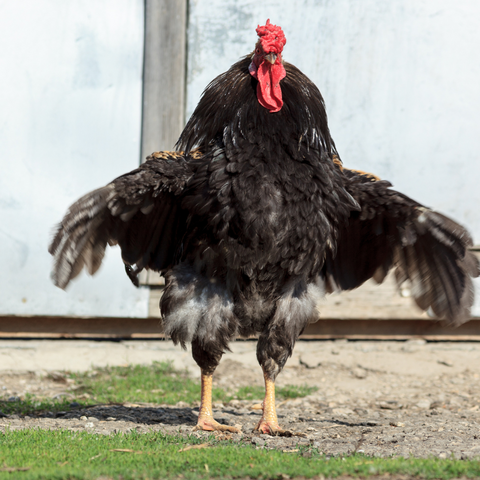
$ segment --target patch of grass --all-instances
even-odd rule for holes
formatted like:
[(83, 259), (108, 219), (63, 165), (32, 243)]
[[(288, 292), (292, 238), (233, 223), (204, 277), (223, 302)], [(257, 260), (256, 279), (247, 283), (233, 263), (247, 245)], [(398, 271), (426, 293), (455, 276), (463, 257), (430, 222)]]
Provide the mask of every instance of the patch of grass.
[[(173, 437), (156, 433), (142, 434), (132, 433), (107, 436), (82, 432), (31, 430), (5, 432), (0, 438), (0, 479), (20, 478), (24, 480), (53, 479), (96, 479), (103, 475), (109, 478), (138, 479), (183, 478), (187, 480), (210, 478), (255, 478), (268, 479), (279, 478), (283, 475), (311, 478), (315, 476), (335, 477), (345, 475), (368, 477), (373, 475), (400, 474), (429, 479), (449, 479), (463, 477), (480, 477), (480, 462), (449, 459), (413, 459), (393, 458), (387, 459), (371, 458), (358, 454), (348, 457), (326, 458), (315, 450), (311, 450), (308, 457), (304, 456), (305, 448), (293, 453), (285, 453), (277, 451), (257, 450), (249, 445), (238, 445), (228, 442), (218, 442), (211, 436), (207, 444), (205, 439)], [(202, 448), (183, 449), (203, 443)]]
[[(306, 385), (298, 386), (292, 385), (288, 385), (283, 387), (277, 387), (275, 393), (277, 400), (284, 400), (304, 397), (318, 390), (318, 387), (310, 387)], [(235, 399), (244, 400), (263, 399), (265, 392), (264, 387), (254, 386), (246, 386), (239, 389), (235, 395)]]
[[(136, 365), (117, 367), (108, 367), (80, 373), (65, 373), (65, 377), (74, 380), (73, 397), (68, 399), (39, 399), (33, 395), (28, 394), (20, 400), (12, 402), (0, 400), (0, 411), (6, 414), (15, 414), (26, 415), (48, 411), (55, 412), (71, 410), (71, 402), (77, 402), (76, 408), (86, 406), (93, 403), (122, 403), (129, 402), (175, 404), (182, 400), (189, 404), (200, 400), (200, 382), (189, 377), (187, 371), (179, 371), (174, 368), (171, 362), (154, 362), (150, 365)], [(264, 398), (264, 388), (256, 386), (246, 386), (231, 394), (221, 388), (213, 387), (213, 400), (227, 402), (235, 398), (242, 400), (259, 400)], [(318, 389), (314, 387), (290, 385), (276, 388), (276, 396), (279, 401), (306, 396)]]
[(287, 386), (276, 388), (276, 396), (280, 399), (286, 400), (289, 399), (302, 398), (313, 393), (318, 390), (318, 387), (312, 387), (305, 385), (295, 386), (297, 385), (285, 385)]
[(239, 388), (234, 397), (239, 400), (256, 400), (263, 399), (265, 392), (264, 388), (257, 386), (247, 386)]
[[(200, 382), (190, 378), (186, 372), (175, 370), (171, 362), (154, 362), (150, 365), (134, 365), (123, 367), (109, 367), (96, 370), (92, 372), (80, 373), (70, 375), (81, 388), (77, 390), (89, 394), (95, 402), (104, 403), (140, 402), (174, 404), (180, 401), (191, 403), (200, 399)], [(221, 388), (213, 388), (213, 401), (225, 401), (229, 399), (229, 395)]]

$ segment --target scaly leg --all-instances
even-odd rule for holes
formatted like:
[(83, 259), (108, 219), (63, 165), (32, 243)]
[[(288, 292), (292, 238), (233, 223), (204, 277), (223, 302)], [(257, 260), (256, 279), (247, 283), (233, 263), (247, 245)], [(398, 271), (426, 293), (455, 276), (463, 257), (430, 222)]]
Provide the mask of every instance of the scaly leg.
[(281, 435), (287, 433), (278, 424), (275, 402), (275, 383), (264, 370), (265, 388), (265, 397), (262, 405), (263, 409), (263, 415), (255, 430), (259, 431), (265, 434), (276, 435)]
[(212, 391), (213, 375), (205, 373), (202, 369), (201, 382), (201, 404), (197, 424), (194, 430), (215, 431), (225, 431), (235, 433), (240, 433), (240, 430), (235, 427), (223, 425), (214, 420), (212, 409)]

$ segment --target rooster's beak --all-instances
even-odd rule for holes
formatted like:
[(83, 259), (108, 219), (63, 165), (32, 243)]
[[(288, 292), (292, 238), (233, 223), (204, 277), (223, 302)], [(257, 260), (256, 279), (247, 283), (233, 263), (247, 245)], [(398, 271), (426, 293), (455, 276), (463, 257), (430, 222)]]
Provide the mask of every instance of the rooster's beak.
[(277, 55), (273, 53), (270, 53), (264, 57), (269, 63), (274, 64), (277, 58)]

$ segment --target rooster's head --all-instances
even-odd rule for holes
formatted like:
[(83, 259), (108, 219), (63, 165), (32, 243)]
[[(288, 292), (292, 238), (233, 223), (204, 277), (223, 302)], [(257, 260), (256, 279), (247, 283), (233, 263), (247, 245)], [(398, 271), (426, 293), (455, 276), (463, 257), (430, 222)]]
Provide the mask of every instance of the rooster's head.
[(286, 43), (286, 39), (281, 27), (272, 24), (267, 19), (266, 26), (258, 26), (256, 32), (260, 38), (257, 43), (255, 49), (249, 69), (251, 75), (258, 80), (257, 91), (257, 97), (260, 104), (272, 113), (279, 111), (283, 107), (282, 94), (280, 86), (280, 81), (286, 76), (286, 72), (282, 62), (282, 55), (283, 48)]

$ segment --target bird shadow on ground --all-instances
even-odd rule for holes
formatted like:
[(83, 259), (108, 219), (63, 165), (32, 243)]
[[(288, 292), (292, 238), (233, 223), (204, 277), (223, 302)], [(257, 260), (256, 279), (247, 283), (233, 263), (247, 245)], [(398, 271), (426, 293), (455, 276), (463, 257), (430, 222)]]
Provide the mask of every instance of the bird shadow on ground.
[(192, 408), (176, 407), (151, 407), (138, 405), (132, 406), (128, 406), (116, 404), (105, 404), (101, 405), (94, 405), (86, 407), (82, 407), (66, 412), (43, 412), (32, 416), (37, 418), (80, 419), (83, 417), (90, 419), (94, 418), (101, 421), (121, 421), (139, 423), (148, 425), (159, 424), (159, 423), (173, 426), (186, 425), (195, 425), (198, 413), (194, 412)]

